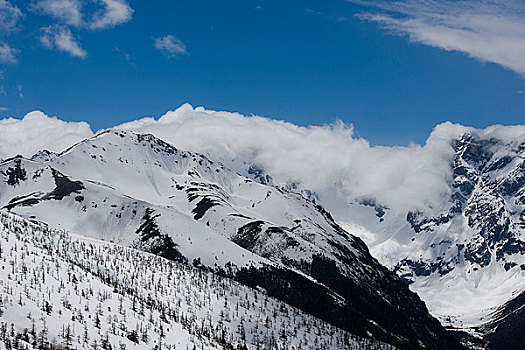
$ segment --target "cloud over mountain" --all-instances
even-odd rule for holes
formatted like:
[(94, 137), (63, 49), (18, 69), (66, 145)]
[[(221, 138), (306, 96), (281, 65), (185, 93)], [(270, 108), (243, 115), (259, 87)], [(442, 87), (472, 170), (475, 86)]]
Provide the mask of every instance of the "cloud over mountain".
[(41, 150), (46, 149), (50, 151), (58, 152), (85, 138), (92, 136), (93, 134), (88, 124), (84, 122), (68, 122), (62, 121), (54, 117), (50, 117), (39, 111), (36, 111), (26, 114), (23, 119), (8, 118), (4, 119), (0, 119), (0, 158), (5, 158), (14, 156), (19, 154), (28, 157)]
[(449, 145), (450, 139), (465, 131), (465, 127), (448, 123), (438, 126), (424, 146), (414, 145), (407, 147), (373, 147), (365, 139), (354, 137), (353, 126), (339, 123), (333, 125), (301, 127), (289, 123), (256, 116), (247, 117), (237, 113), (211, 111), (200, 107), (194, 109), (188, 104), (167, 113), (157, 120), (147, 118), (124, 124), (119, 128), (151, 133), (183, 149), (191, 149), (205, 154), (237, 169), (243, 167), (242, 161), (249, 165), (253, 163), (264, 168), (278, 183), (297, 182), (301, 187), (324, 193), (343, 192), (351, 196), (372, 195), (387, 205), (422, 205), (430, 201), (437, 201), (436, 193), (448, 194), (447, 178), (450, 174), (448, 164), (453, 152)]
[[(353, 126), (341, 122), (330, 125), (301, 127), (287, 122), (256, 116), (247, 116), (237, 113), (215, 111), (187, 104), (156, 119), (145, 118), (126, 123), (117, 127), (142, 133), (150, 133), (184, 150), (190, 150), (205, 154), (234, 169), (246, 169), (252, 164), (262, 167), (280, 184), (295, 183), (304, 188), (315, 191), (329, 197), (338, 194), (343, 198), (355, 198), (361, 196), (372, 196), (384, 205), (410, 209), (415, 207), (438, 206), (450, 195), (451, 163), (454, 153), (450, 143), (465, 132), (469, 132), (505, 140), (525, 137), (525, 126), (506, 127), (496, 126), (481, 130), (450, 123), (441, 124), (436, 127), (424, 145), (413, 144), (407, 147), (393, 146), (371, 146), (367, 140), (355, 136)], [(4, 158), (18, 154), (29, 156), (41, 149), (60, 151), (76, 142), (93, 135), (88, 124), (65, 122), (38, 112), (31, 112), (21, 120), (11, 118), (0, 120), (0, 157)]]

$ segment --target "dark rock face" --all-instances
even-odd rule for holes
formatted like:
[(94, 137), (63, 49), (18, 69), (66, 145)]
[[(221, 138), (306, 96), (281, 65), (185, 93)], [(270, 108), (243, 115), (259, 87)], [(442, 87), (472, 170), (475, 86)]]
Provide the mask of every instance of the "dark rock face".
[[(55, 188), (51, 191), (47, 193), (35, 192), (20, 196), (15, 197), (10, 200), (8, 204), (3, 207), (10, 210), (18, 206), (33, 206), (38, 204), (42, 201), (55, 200), (59, 201), (73, 194), (77, 194), (74, 199), (78, 202), (82, 202), (83, 196), (79, 195), (85, 188), (82, 182), (70, 180), (69, 178), (53, 168), (50, 168), (55, 185)], [(9, 167), (5, 173), (8, 177), (7, 182), (10, 185), (16, 185), (23, 181), (27, 181), (27, 173), (23, 166), (22, 159), (14, 159), (14, 167)], [(33, 175), (33, 179), (37, 179), (41, 176), (43, 169), (38, 169)]]
[(425, 217), (424, 214), (418, 211), (409, 211), (407, 215), (406, 219), (410, 224), (413, 229), (417, 234), (423, 231), (427, 231), (431, 230), (433, 226), (439, 225), (447, 223), (450, 219), (450, 215), (443, 215), (436, 217)]
[(486, 333), (485, 340), (489, 342), (487, 348), (490, 350), (520, 350), (524, 348), (525, 344), (525, 292), (522, 293), (506, 304), (498, 311), (494, 320), (482, 327), (482, 330)]
[[(456, 265), (459, 261), (459, 259), (450, 260), (446, 261), (440, 257), (438, 257), (435, 262), (431, 263), (419, 261), (415, 261), (410, 259), (404, 259), (399, 262), (394, 268), (394, 272), (401, 271), (403, 267), (409, 267), (413, 271), (416, 276), (429, 276), (433, 273), (437, 272), (442, 276), (452, 271)], [(405, 276), (401, 275), (401, 277), (409, 277)]]
[[(525, 253), (525, 242), (519, 239), (518, 231), (525, 226), (523, 218), (516, 218), (508, 203), (514, 201), (519, 202), (520, 198), (519, 193), (525, 191), (525, 162), (523, 149), (518, 145), (506, 152), (516, 156), (500, 155), (497, 151), (502, 146), (499, 141), (491, 139), (487, 140), (481, 140), (467, 134), (455, 144), (456, 157), (455, 164), (457, 169), (461, 163), (466, 170), (466, 175), (455, 175), (454, 182), (458, 189), (456, 197), (456, 206), (463, 208), (463, 215), (468, 219), (468, 225), (479, 233), (478, 237), (466, 245), (464, 253), (465, 260), (476, 262), (482, 267), (487, 265), (490, 261), (490, 251), (495, 251), (497, 260), (505, 260), (505, 256)], [(459, 185), (464, 183), (472, 184), (465, 188)], [(510, 168), (503, 176), (498, 173)]]
[(262, 184), (269, 185), (273, 184), (273, 180), (271, 176), (267, 174), (266, 173), (261, 167), (252, 164), (248, 169), (248, 173), (252, 179), (253, 178), (256, 181)]
[(1, 173), (7, 178), (7, 184), (13, 186), (17, 185), (22, 181), (26, 181), (27, 179), (27, 175), (26, 171), (21, 165), (21, 160), (19, 159), (15, 159), (14, 162), (14, 167), (9, 167), (5, 173)]
[(41, 201), (33, 196), (36, 195), (32, 193), (32, 194), (12, 198), (7, 205), (4, 206), (5, 209), (10, 210), (15, 207), (18, 206), (32, 206), (37, 204)]
[(171, 237), (161, 232), (156, 220), (161, 214), (155, 214), (154, 209), (147, 208), (142, 219), (142, 223), (136, 231), (139, 236), (138, 240), (132, 245), (136, 248), (168, 259), (174, 261), (187, 264), (188, 260), (177, 248), (177, 244), (173, 241)]
[(216, 205), (220, 204), (219, 203), (210, 198), (206, 197), (205, 197), (200, 200), (196, 206), (192, 211), (194, 215), (194, 219), (197, 220), (201, 219), (209, 209)]
[(368, 197), (364, 196), (366, 197), (361, 197), (357, 199), (358, 203), (365, 206), (373, 207), (376, 213), (376, 216), (381, 219), (389, 208), (377, 202), (375, 198), (371, 197)]
[(323, 284), (316, 283), (302, 275), (290, 270), (269, 266), (263, 269), (243, 268), (232, 277), (247, 286), (264, 288), (271, 295), (352, 333), (380, 340), (394, 345), (402, 349), (464, 349), (451, 334), (444, 330), (436, 319), (429, 316), (424, 303), (408, 289), (407, 285), (384, 268), (381, 282), (374, 284), (363, 284), (341, 274), (334, 261), (316, 255), (311, 264), (302, 266), (309, 269), (309, 274)]
[(264, 222), (262, 221), (255, 221), (247, 224), (238, 229), (237, 234), (232, 237), (232, 241), (242, 247), (248, 250), (252, 251), (255, 247), (257, 240), (258, 235), (261, 233)]
[(54, 199), (55, 200), (62, 200), (64, 197), (69, 196), (74, 193), (79, 194), (81, 190), (85, 189), (85, 188), (81, 181), (73, 181), (56, 170), (55, 169), (51, 169), (54, 180), (56, 185), (55, 189), (43, 197), (44, 200)]

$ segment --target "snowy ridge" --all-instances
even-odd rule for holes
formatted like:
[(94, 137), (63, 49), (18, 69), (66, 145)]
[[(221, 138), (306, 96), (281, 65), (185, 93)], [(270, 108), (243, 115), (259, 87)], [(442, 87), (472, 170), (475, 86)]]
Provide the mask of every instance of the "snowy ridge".
[(66, 349), (133, 349), (138, 348), (177, 349), (196, 348), (203, 349), (395, 349), (391, 346), (354, 336), (257, 291), (211, 273), (118, 245), (69, 235), (66, 231), (57, 231), (40, 224), (34, 224), (2, 210), (0, 217), (0, 262), (1, 266), (0, 342), (7, 349), (24, 347), (42, 349), (49, 345)]

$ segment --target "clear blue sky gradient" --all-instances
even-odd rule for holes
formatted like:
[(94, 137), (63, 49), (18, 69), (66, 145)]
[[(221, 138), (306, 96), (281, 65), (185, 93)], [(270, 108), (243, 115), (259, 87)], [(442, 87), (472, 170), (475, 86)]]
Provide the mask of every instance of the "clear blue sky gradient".
[[(131, 22), (103, 31), (73, 30), (89, 57), (82, 59), (43, 48), (38, 41), (40, 27), (54, 23), (53, 19), (28, 12), (20, 31), (5, 38), (14, 47), (20, 50), (20, 64), (3, 66), (3, 85), (7, 96), (0, 95), (0, 107), (9, 108), (0, 115), (20, 117), (34, 109), (72, 121), (87, 120), (95, 130), (146, 116), (157, 116), (186, 102), (196, 106), (272, 117), (303, 125), (321, 125), (340, 119), (346, 123), (353, 123), (358, 134), (374, 144), (405, 145), (412, 141), (422, 143), (436, 124), (447, 120), (477, 127), (485, 127), (491, 124), (516, 124), (525, 122), (524, 79), (498, 65), (480, 62), (460, 53), (449, 52), (410, 42), (405, 38), (388, 34), (376, 25), (355, 17), (363, 8), (343, 1), (164, 1), (128, 1), (135, 11)], [(184, 41), (190, 54), (169, 59), (153, 48), (153, 38), (171, 34)], [(127, 62), (122, 52), (131, 54), (134, 65)], [(17, 85), (23, 85), (23, 99), (17, 93)], [(23, 9), (25, 1), (16, 4)]]

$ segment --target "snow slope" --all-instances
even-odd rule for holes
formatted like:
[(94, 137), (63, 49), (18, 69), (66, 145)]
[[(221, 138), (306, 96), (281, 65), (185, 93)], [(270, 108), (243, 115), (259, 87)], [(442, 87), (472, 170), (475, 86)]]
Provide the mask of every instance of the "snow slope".
[(147, 348), (180, 349), (192, 348), (205, 349), (235, 348), (240, 349), (394, 349), (388, 345), (356, 337), (255, 290), (214, 274), (132, 249), (109, 243), (77, 236), (72, 236), (65, 231), (55, 231), (42, 224), (34, 224), (2, 210), (0, 214), (0, 288), (0, 342), (8, 349), (26, 345), (30, 348), (42, 348), (47, 343), (66, 348), (86, 349), (101, 348)]

